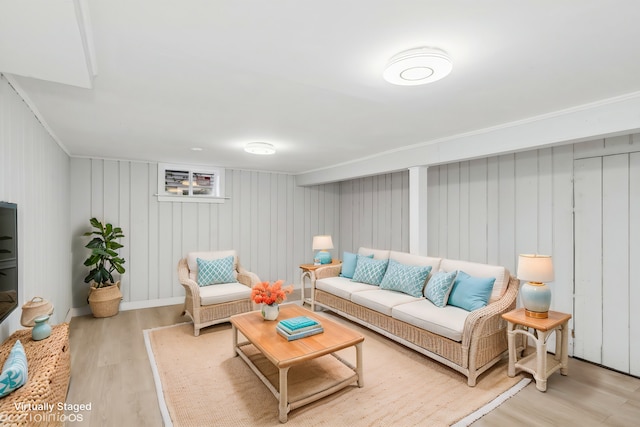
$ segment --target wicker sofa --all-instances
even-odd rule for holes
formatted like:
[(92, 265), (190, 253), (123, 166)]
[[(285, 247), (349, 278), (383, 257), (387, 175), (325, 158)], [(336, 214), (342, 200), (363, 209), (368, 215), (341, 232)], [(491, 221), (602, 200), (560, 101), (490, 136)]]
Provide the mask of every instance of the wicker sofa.
[[(250, 298), (251, 288), (260, 281), (257, 275), (248, 271), (240, 266), (237, 255), (235, 250), (225, 250), (221, 251), (201, 252), (189, 252), (186, 258), (179, 260), (178, 271), (179, 280), (186, 292), (185, 299), (184, 313), (193, 320), (194, 328), (194, 336), (199, 336), (200, 329), (220, 323), (227, 322), (232, 315), (247, 312), (253, 310), (253, 304)], [(212, 260), (221, 259), (230, 256), (234, 256), (234, 275), (237, 282), (219, 284), (212, 286), (199, 287), (197, 281), (198, 274), (197, 265), (197, 259)]]
[(40, 341), (35, 341), (31, 339), (32, 329), (19, 330), (12, 334), (0, 347), (0, 363), (4, 363), (16, 341), (20, 340), (24, 347), (28, 365), (28, 379), (24, 385), (6, 396), (0, 399), (0, 423), (4, 426), (31, 426), (36, 425), (59, 426), (64, 425), (64, 407), (60, 405), (65, 403), (70, 377), (69, 323), (62, 323), (52, 327), (52, 334), (47, 338)]
[(463, 261), (419, 256), (401, 252), (360, 248), (357, 254), (371, 256), (375, 259), (389, 259), (405, 265), (432, 266), (427, 283), (436, 271), (463, 271), (472, 276), (483, 278), (496, 277), (488, 305), (470, 312), (454, 306), (438, 307), (424, 297), (417, 297), (340, 277), (342, 265), (322, 267), (315, 270), (315, 280), (312, 284), (312, 309), (319, 308), (330, 310), (415, 350), (462, 373), (467, 377), (469, 386), (475, 386), (478, 376), (499, 361), (508, 348), (506, 329), (507, 325), (500, 315), (515, 308), (519, 282), (506, 268)]

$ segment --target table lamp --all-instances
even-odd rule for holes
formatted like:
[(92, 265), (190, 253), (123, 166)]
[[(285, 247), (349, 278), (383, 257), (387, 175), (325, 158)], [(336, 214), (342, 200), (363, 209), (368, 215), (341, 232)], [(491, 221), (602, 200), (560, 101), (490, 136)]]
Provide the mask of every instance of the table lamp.
[(318, 250), (314, 258), (314, 264), (318, 265), (321, 264), (330, 264), (332, 261), (331, 254), (326, 250), (333, 249), (332, 239), (330, 235), (319, 235), (313, 237), (312, 250)]
[(525, 310), (526, 316), (537, 318), (548, 318), (548, 312), (551, 300), (551, 289), (543, 282), (549, 282), (554, 280), (554, 273), (552, 260), (551, 256), (546, 255), (528, 254), (521, 254), (519, 257), (517, 278), (526, 282), (521, 287), (520, 293)]

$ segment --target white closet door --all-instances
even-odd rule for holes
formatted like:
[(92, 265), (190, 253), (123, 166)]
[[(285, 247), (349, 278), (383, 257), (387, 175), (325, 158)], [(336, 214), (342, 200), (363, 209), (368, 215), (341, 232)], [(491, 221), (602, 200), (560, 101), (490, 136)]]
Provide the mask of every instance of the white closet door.
[(639, 233), (640, 205), (640, 153), (614, 155), (576, 160), (574, 164), (575, 230), (575, 262), (574, 355), (578, 357), (635, 375), (640, 375), (640, 350), (632, 338), (640, 336), (640, 324), (637, 307), (640, 303), (640, 293), (637, 280), (639, 272), (640, 237)]

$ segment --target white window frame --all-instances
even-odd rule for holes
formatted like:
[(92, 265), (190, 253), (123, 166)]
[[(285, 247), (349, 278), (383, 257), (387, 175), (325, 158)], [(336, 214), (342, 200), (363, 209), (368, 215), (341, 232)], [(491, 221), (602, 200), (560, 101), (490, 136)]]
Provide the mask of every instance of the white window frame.
[[(210, 203), (223, 203), (226, 199), (224, 192), (225, 186), (225, 169), (217, 167), (180, 164), (158, 163), (158, 200), (163, 202), (168, 201), (172, 202), (179, 201)], [(187, 173), (187, 177), (188, 185), (184, 184), (182, 188), (187, 191), (187, 194), (180, 194), (168, 192), (166, 188), (166, 177), (167, 171), (183, 171)], [(214, 181), (211, 194), (203, 195), (194, 194), (193, 189), (198, 185), (194, 183), (194, 174), (205, 174), (214, 176)]]

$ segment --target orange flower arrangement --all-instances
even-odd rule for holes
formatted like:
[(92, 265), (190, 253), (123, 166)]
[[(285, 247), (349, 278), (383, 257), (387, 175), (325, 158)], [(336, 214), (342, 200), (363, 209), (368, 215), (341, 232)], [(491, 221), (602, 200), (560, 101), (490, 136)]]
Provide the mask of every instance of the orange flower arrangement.
[(263, 303), (269, 305), (276, 303), (281, 303), (286, 299), (286, 295), (293, 292), (293, 284), (283, 289), (282, 286), (285, 280), (279, 280), (271, 284), (267, 281), (256, 284), (252, 289), (251, 299), (258, 304)]

